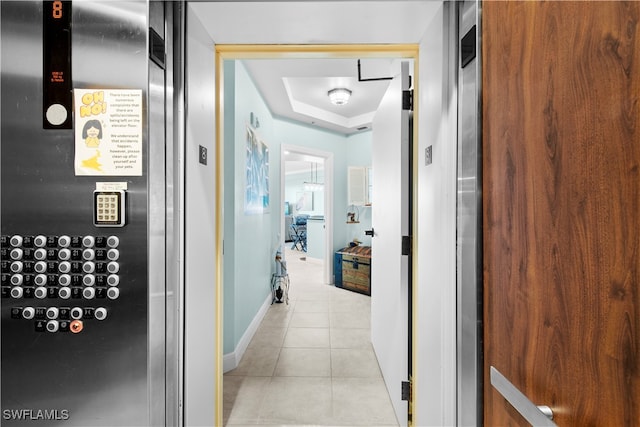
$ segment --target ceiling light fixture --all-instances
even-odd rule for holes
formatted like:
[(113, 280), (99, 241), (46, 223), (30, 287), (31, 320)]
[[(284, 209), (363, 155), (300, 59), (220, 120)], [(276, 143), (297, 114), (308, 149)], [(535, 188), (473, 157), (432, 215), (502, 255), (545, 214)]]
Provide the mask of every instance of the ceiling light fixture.
[[(305, 181), (303, 184), (304, 191), (323, 191), (324, 189), (324, 185), (323, 183), (319, 183), (317, 179), (317, 163), (313, 162), (315, 163), (311, 163), (311, 181)], [(315, 180), (313, 174), (313, 168), (315, 164)]]
[(328, 91), (328, 95), (331, 102), (335, 105), (343, 105), (348, 103), (350, 97), (352, 92), (345, 88), (336, 88)]

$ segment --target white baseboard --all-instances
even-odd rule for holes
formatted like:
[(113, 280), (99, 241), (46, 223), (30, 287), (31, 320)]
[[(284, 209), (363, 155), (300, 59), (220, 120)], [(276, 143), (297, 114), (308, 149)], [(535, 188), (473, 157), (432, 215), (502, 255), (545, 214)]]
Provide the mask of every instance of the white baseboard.
[(272, 302), (272, 295), (270, 292), (241, 338), (233, 352), (223, 355), (223, 372), (225, 373), (234, 369), (237, 367), (251, 340), (255, 334)]

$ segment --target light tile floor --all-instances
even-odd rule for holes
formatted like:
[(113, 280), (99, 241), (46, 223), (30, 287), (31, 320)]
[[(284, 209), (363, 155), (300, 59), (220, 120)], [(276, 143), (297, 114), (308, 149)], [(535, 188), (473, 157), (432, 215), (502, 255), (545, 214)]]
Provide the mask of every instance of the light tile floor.
[(300, 260), (304, 253), (287, 249), (286, 260), (291, 283), (289, 304), (272, 304), (237, 368), (224, 375), (224, 424), (230, 426), (270, 425), (289, 426), (296, 425), (337, 426), (398, 426), (370, 339), (370, 297), (322, 284), (322, 265), (318, 262)]

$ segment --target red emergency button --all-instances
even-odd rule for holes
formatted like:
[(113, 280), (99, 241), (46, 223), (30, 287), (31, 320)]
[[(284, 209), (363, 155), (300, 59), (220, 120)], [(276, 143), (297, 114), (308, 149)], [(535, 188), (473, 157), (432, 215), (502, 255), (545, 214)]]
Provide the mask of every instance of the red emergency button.
[(69, 329), (72, 333), (80, 333), (83, 329), (83, 322), (80, 320), (74, 320), (70, 322)]

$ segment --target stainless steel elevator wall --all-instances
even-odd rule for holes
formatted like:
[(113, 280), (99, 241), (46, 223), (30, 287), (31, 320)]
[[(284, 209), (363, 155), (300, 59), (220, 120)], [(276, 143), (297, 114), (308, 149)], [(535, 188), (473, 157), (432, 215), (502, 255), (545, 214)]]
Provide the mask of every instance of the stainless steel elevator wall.
[[(133, 426), (150, 425), (150, 409), (161, 397), (149, 390), (164, 389), (164, 319), (163, 308), (153, 310), (154, 320), (150, 321), (149, 271), (157, 268), (162, 272), (165, 264), (149, 265), (149, 234), (155, 233), (156, 241), (164, 241), (163, 228), (150, 229), (150, 200), (161, 209), (156, 214), (164, 216), (164, 198), (149, 195), (149, 169), (148, 100), (148, 9), (146, 1), (73, 2), (72, 27), (72, 66), (73, 88), (119, 89), (141, 89), (143, 101), (143, 176), (75, 176), (74, 171), (74, 130), (44, 130), (42, 125), (43, 57), (42, 29), (43, 7), (40, 1), (1, 1), (0, 6), (1, 74), (0, 185), (1, 195), (0, 218), (2, 236), (25, 236), (118, 237), (120, 294), (117, 299), (56, 298), (54, 293), (45, 298), (13, 298), (4, 294), (1, 303), (1, 426)], [(79, 307), (83, 309), (104, 307), (109, 315), (103, 321), (85, 317), (83, 332), (37, 332), (33, 320), (12, 317), (12, 309), (28, 307)], [(92, 223), (92, 194), (97, 182), (127, 182), (127, 224), (121, 228), (97, 228)], [(3, 287), (11, 288), (8, 271), (3, 268)], [(152, 161), (164, 163), (163, 155), (158, 155)], [(150, 326), (157, 339), (150, 341)], [(46, 286), (58, 289), (54, 281)], [(159, 145), (164, 143), (162, 131)], [(161, 273), (155, 280), (164, 280)]]
[[(481, 66), (479, 5), (477, 0), (457, 2), (458, 12), (458, 34), (460, 42), (459, 52), (475, 46), (475, 56), (469, 55), (469, 62), (465, 64), (461, 61), (458, 70), (458, 141), (457, 230), (457, 276), (458, 326), (457, 330), (458, 404), (458, 426), (482, 426), (482, 236), (482, 187), (480, 123), (480, 74)], [(469, 33), (475, 34), (470, 43), (463, 43), (462, 39)]]

